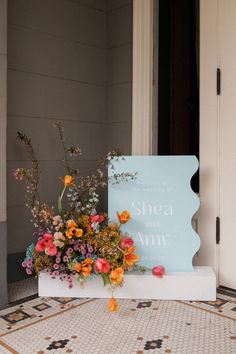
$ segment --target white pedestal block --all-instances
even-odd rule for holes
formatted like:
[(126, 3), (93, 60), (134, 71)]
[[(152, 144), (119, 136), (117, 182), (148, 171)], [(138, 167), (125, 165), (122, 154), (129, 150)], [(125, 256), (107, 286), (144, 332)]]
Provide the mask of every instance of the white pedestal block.
[[(150, 271), (143, 274), (136, 272), (127, 273), (124, 278), (124, 283), (122, 287), (117, 287), (114, 297), (122, 299), (149, 299), (172, 300), (216, 301), (216, 277), (211, 267), (194, 267), (194, 272), (170, 272), (165, 274), (162, 278), (158, 278), (152, 275)], [(99, 276), (86, 281), (82, 289), (78, 280), (74, 280), (73, 288), (69, 290), (67, 282), (56, 279), (51, 279), (51, 276), (45, 272), (41, 272), (39, 278), (39, 296), (48, 297), (71, 297), (94, 298), (109, 298), (111, 295), (108, 287), (103, 287), (102, 280)]]

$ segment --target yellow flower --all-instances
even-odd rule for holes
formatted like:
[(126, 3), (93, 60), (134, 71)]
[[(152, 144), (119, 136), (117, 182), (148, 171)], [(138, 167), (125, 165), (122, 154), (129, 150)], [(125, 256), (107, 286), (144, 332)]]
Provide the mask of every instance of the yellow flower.
[(73, 185), (73, 181), (74, 181), (72, 176), (68, 175), (67, 174), (64, 178), (64, 185), (68, 187)]
[(123, 279), (124, 271), (122, 268), (118, 267), (111, 271), (110, 276), (110, 281), (115, 284), (119, 284), (121, 283)]
[(117, 212), (117, 215), (119, 220), (121, 224), (125, 224), (126, 223), (130, 220), (131, 216), (130, 212), (126, 210), (124, 211), (120, 214)]
[(132, 266), (138, 261), (139, 257), (139, 256), (133, 253), (132, 252), (137, 248), (133, 247), (131, 247), (125, 252), (124, 256), (124, 260), (125, 266), (131, 267)]
[(114, 312), (118, 310), (119, 306), (118, 302), (117, 301), (113, 296), (109, 301), (108, 306), (109, 311)]

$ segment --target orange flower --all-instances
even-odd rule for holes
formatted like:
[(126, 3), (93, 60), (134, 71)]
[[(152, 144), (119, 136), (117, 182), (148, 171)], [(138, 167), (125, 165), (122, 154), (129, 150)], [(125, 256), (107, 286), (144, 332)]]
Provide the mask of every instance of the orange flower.
[(126, 210), (124, 211), (120, 214), (117, 212), (117, 215), (119, 220), (121, 224), (125, 224), (126, 223), (130, 220), (131, 216), (130, 212)]
[(77, 225), (75, 221), (71, 219), (67, 221), (66, 225), (69, 230), (71, 227), (76, 227)]
[(74, 267), (75, 271), (79, 273), (81, 271), (82, 267), (81, 263), (76, 263)]
[(134, 265), (135, 262), (136, 264), (137, 260), (138, 262), (139, 256), (133, 253), (132, 252), (137, 248), (133, 247), (131, 247), (125, 252), (124, 257), (124, 262), (126, 266), (130, 267)]
[(79, 229), (75, 227), (73, 227), (69, 228), (66, 232), (67, 239), (68, 238), (70, 239), (75, 236), (76, 237), (81, 237), (83, 234), (83, 230), (81, 229)]
[(73, 181), (74, 181), (72, 176), (68, 175), (67, 174), (64, 178), (64, 186), (68, 187), (73, 185)]
[(87, 258), (82, 264), (80, 263), (76, 263), (74, 267), (74, 269), (75, 269), (77, 273), (79, 273), (81, 272), (84, 277), (89, 277), (92, 269), (92, 268), (91, 264), (92, 266), (93, 260), (91, 258)]
[(121, 267), (117, 268), (111, 271), (110, 276), (110, 281), (115, 284), (119, 284), (121, 283), (123, 279), (124, 271)]
[(109, 301), (108, 306), (109, 311), (114, 312), (118, 310), (119, 306), (118, 302), (117, 301), (113, 296)]
[(84, 277), (86, 277), (90, 276), (91, 270), (92, 270), (92, 266), (91, 266), (93, 262), (94, 261), (90, 258), (89, 258), (85, 259), (85, 260), (82, 265), (82, 269), (81, 271)]

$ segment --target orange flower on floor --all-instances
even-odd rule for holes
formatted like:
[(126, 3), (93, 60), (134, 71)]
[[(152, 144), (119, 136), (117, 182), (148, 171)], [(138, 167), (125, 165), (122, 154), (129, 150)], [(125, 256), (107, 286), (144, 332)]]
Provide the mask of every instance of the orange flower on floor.
[(121, 224), (125, 224), (126, 223), (130, 220), (131, 216), (130, 212), (126, 210), (124, 211), (120, 214), (117, 212), (117, 216)]
[(64, 178), (64, 186), (68, 187), (73, 185), (73, 183), (74, 181), (72, 176), (68, 175), (67, 174)]
[(93, 262), (94, 261), (90, 258), (87, 258), (82, 264), (80, 263), (75, 264), (74, 269), (75, 269), (77, 273), (80, 273), (80, 271), (85, 278), (86, 278), (90, 276), (92, 270), (92, 266), (91, 266)]
[(136, 248), (134, 247), (130, 247), (126, 252), (125, 250), (124, 257), (124, 262), (125, 266), (130, 267), (132, 267), (138, 260), (139, 258), (140, 257), (132, 252), (135, 251)]
[(114, 312), (118, 310), (119, 305), (117, 301), (113, 296), (109, 301), (108, 306), (108, 308), (110, 312)]
[(123, 279), (124, 271), (122, 268), (118, 267), (111, 271), (110, 276), (110, 281), (115, 284), (119, 284), (121, 283)]

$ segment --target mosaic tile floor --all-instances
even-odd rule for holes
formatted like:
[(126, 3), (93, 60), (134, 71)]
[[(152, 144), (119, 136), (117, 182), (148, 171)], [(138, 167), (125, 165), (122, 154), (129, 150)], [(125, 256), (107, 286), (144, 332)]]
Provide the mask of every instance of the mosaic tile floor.
[(90, 354), (153, 354), (157, 353), (196, 354), (236, 354), (236, 296), (219, 289), (217, 302), (196, 302), (145, 300), (119, 300), (120, 310), (115, 313), (107, 313), (107, 300), (95, 299), (49, 298), (33, 298), (27, 301), (21, 300), (18, 304), (0, 311), (0, 354), (31, 354), (63, 353)]

